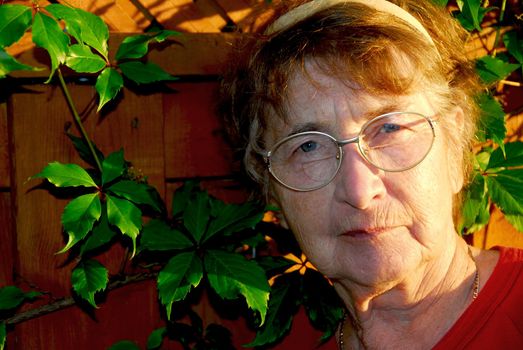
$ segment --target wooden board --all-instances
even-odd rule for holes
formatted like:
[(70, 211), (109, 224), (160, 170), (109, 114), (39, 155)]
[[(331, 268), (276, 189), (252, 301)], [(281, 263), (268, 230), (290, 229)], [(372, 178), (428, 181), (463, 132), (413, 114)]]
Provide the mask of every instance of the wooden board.
[(224, 138), (224, 132), (219, 119), (213, 112), (217, 83), (183, 83), (170, 85), (179, 92), (164, 96), (165, 134), (166, 177), (170, 179), (181, 179), (194, 177), (227, 176), (232, 173), (232, 153)]
[(7, 189), (10, 185), (10, 154), (9, 149), (8, 128), (7, 109), (7, 105), (6, 101), (0, 101), (0, 189), (2, 188)]

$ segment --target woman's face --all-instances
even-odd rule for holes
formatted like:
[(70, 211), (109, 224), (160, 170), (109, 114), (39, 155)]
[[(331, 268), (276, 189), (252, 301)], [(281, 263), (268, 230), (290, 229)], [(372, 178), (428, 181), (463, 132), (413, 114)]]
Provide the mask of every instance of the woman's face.
[[(348, 279), (357, 283), (370, 286), (385, 282), (400, 281), (445, 250), (455, 233), (452, 220), (452, 197), (461, 189), (462, 183), (456, 164), (449, 164), (450, 155), (447, 150), (445, 136), (440, 126), (436, 123), (434, 144), (426, 158), (418, 165), (410, 170), (394, 173), (381, 171), (368, 163), (359, 155), (356, 144), (346, 145), (340, 170), (332, 182), (322, 188), (308, 192), (297, 192), (286, 188), (271, 179), (272, 197), (282, 211), (284, 221), (294, 233), (305, 254), (318, 269), (333, 280)], [(281, 120), (272, 120), (265, 139), (269, 148), (279, 140), (306, 125), (328, 133), (338, 139), (346, 139), (357, 135), (364, 123), (373, 117), (387, 112), (402, 111), (417, 112), (437, 119), (427, 95), (422, 93), (405, 96), (371, 96), (355, 89), (349, 88), (347, 84), (326, 76), (310, 65), (308, 78), (298, 73), (289, 84), (289, 118), (285, 123)]]

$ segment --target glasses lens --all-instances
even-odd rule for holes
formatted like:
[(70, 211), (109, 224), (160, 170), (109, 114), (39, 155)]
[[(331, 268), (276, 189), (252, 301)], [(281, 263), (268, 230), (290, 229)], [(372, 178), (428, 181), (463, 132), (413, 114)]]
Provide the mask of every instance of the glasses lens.
[(335, 175), (339, 166), (339, 149), (334, 139), (325, 134), (314, 132), (306, 132), (286, 139), (275, 147), (271, 153), (270, 160), (270, 170), (274, 177), (287, 186), (299, 190), (311, 190), (322, 186), (329, 182)]
[(373, 120), (362, 130), (360, 138), (360, 149), (364, 157), (371, 163), (377, 167), (387, 171), (401, 171), (409, 169), (420, 163), (430, 151), (434, 138), (434, 132), (431, 124), (428, 119), (421, 115), (413, 113), (394, 113), (379, 117)]

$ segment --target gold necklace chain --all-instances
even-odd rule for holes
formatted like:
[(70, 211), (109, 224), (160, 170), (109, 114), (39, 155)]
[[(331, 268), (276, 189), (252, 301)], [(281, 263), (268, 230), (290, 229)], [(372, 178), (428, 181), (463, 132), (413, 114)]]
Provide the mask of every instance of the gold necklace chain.
[[(477, 268), (477, 263), (472, 253), (470, 246), (467, 246), (468, 250), (468, 254), (472, 260), (474, 264), (475, 268), (475, 272), (474, 281), (472, 287), (472, 300), (476, 299), (479, 293), (480, 280), (479, 271), (478, 266)], [(338, 350), (344, 350), (344, 333), (343, 329), (348, 315), (347, 311), (345, 311), (341, 321), (340, 322), (338, 334), (339, 335), (338, 342)]]

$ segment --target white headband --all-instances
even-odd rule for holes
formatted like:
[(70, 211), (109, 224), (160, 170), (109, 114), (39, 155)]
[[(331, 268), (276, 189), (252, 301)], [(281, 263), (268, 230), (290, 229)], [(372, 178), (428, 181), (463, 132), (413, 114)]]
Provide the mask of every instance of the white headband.
[(422, 24), (412, 15), (400, 7), (386, 0), (314, 0), (299, 6), (286, 13), (280, 17), (269, 26), (265, 32), (265, 34), (272, 34), (287, 29), (296, 23), (305, 19), (320, 11), (341, 3), (359, 3), (380, 11), (389, 13), (403, 20), (419, 31), (427, 40), (431, 45), (435, 46), (434, 42), (429, 34)]

